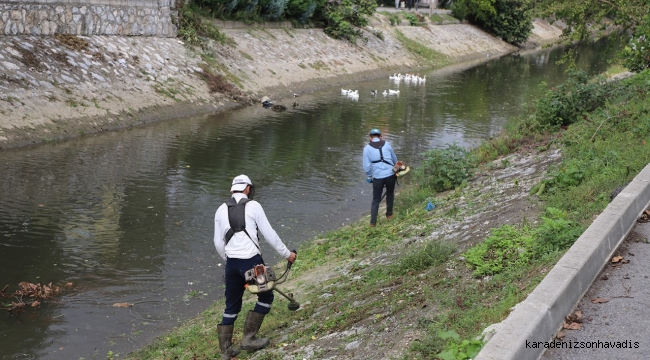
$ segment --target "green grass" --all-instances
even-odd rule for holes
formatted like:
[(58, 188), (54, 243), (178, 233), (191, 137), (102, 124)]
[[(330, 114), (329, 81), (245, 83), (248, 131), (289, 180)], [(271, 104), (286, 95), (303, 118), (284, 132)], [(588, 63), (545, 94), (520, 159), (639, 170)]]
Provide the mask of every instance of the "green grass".
[(240, 54), (245, 58), (251, 61), (253, 61), (254, 60), (252, 56), (245, 52), (241, 50), (240, 49)]
[(433, 24), (437, 24), (440, 25), (444, 23), (451, 23), (455, 24), (460, 23), (460, 21), (452, 16), (451, 16), (447, 14), (439, 14), (435, 13), (430, 16), (430, 20)]
[(409, 52), (421, 59), (426, 63), (431, 65), (442, 66), (446, 65), (450, 63), (448, 57), (411, 39), (407, 38), (399, 29), (395, 29), (394, 33), (398, 41), (400, 41)]
[(324, 62), (319, 60), (313, 63), (308, 63), (309, 66), (316, 70), (329, 70), (329, 66), (325, 63)]

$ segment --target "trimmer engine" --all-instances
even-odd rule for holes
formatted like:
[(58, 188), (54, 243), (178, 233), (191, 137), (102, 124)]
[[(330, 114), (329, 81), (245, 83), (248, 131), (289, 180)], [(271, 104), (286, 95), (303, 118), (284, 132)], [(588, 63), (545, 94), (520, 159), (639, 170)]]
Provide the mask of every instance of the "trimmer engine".
[(253, 285), (257, 286), (257, 293), (260, 293), (268, 291), (273, 290), (275, 286), (275, 282), (277, 279), (274, 272), (271, 268), (261, 264), (258, 264), (253, 268), (249, 270), (245, 273), (245, 279), (249, 286)]
[[(292, 293), (286, 294), (275, 286), (286, 281), (288, 273), (292, 264), (288, 261), (287, 267), (283, 274), (279, 277), (277, 277), (272, 269), (262, 264), (259, 264), (245, 273), (245, 279), (246, 283), (245, 287), (251, 294), (256, 294), (274, 290), (290, 301), (288, 305), (288, 310), (295, 311), (300, 308), (300, 304), (295, 299)], [(294, 249), (292, 252), (297, 253)]]

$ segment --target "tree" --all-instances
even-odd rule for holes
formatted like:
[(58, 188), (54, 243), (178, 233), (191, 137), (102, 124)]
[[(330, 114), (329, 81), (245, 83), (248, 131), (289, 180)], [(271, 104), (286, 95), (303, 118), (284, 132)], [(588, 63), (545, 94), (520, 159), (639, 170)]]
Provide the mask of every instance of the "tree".
[(460, 19), (466, 19), (492, 34), (512, 44), (519, 44), (525, 42), (528, 38), (532, 29), (532, 0), (458, 0), (451, 3), (452, 15)]
[(630, 45), (621, 54), (624, 64), (633, 71), (637, 71), (650, 67), (650, 53), (648, 48), (650, 37), (650, 1), (646, 0), (542, 0), (542, 13), (546, 17), (564, 21), (567, 26), (563, 33), (563, 37), (567, 42), (584, 41), (594, 36), (602, 36), (609, 26), (616, 26), (621, 30), (618, 34), (632, 34)]

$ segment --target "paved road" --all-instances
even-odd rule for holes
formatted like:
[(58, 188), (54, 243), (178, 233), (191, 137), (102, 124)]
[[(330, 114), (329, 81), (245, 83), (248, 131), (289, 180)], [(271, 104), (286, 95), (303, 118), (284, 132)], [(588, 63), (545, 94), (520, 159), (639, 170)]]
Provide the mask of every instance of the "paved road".
[[(650, 359), (650, 243), (650, 223), (638, 223), (622, 244), (616, 254), (622, 256), (627, 263), (608, 263), (576, 308), (582, 311), (582, 327), (578, 330), (563, 330), (566, 335), (563, 340), (564, 346), (575, 345), (575, 342), (582, 342), (582, 346), (592, 348), (578, 348), (548, 349), (540, 359), (547, 360), (569, 359), (574, 360), (627, 360)], [(604, 348), (603, 342), (619, 342), (622, 347), (624, 343), (629, 348)], [(604, 303), (595, 303), (591, 301), (598, 298), (608, 300)]]

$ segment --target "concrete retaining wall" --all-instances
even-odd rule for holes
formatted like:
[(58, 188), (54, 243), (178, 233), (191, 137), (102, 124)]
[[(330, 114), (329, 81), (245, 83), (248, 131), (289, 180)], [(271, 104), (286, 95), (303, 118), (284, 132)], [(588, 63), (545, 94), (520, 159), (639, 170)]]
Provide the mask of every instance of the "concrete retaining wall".
[(22, 1), (10, 0), (0, 0), (0, 35), (51, 35), (57, 33), (80, 35), (129, 35), (171, 37), (176, 37), (176, 26), (172, 23), (173, 5), (172, 0), (77, 0), (73, 1), (59, 0), (55, 1), (41, 0)]
[(551, 340), (560, 327), (564, 319), (583, 296), (604, 266), (627, 235), (633, 228), (637, 219), (650, 203), (650, 163), (635, 178), (606, 208), (580, 237), (524, 302), (519, 304), (503, 323), (501, 327), (484, 347), (475, 360), (536, 360), (542, 355), (544, 348), (532, 348), (526, 345), (534, 341), (539, 342), (547, 342)]

